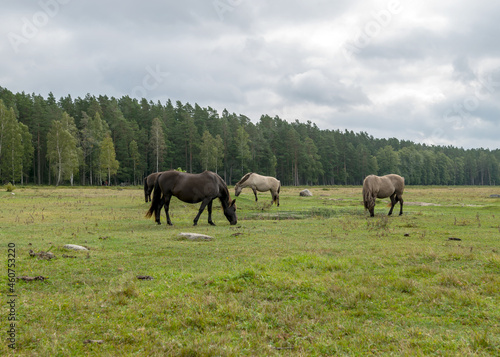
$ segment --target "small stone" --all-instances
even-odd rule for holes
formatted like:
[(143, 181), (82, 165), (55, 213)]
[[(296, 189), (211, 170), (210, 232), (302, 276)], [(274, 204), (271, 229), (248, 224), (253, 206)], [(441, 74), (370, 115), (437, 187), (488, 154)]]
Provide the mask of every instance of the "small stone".
[(138, 275), (137, 278), (141, 280), (153, 280), (154, 278), (152, 276), (144, 275)]
[(87, 339), (82, 342), (85, 344), (102, 344), (105, 342), (102, 340), (95, 340)]
[(64, 248), (74, 250), (79, 250), (85, 251), (89, 250), (85, 247), (77, 245), (71, 244), (68, 244), (64, 245)]
[(180, 239), (188, 240), (193, 241), (210, 241), (214, 239), (213, 237), (207, 235), (195, 233), (180, 232), (182, 233), (179, 233)]

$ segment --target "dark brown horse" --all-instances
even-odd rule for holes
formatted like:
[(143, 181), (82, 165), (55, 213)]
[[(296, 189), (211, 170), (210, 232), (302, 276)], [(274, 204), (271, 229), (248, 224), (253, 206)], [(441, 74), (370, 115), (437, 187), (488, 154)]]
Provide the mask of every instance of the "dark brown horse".
[(155, 182), (159, 174), (158, 172), (148, 175), (144, 180), (144, 186), (145, 202), (150, 202), (151, 200), (151, 194), (154, 188)]
[(187, 203), (202, 203), (194, 220), (195, 227), (204, 208), (208, 206), (208, 224), (215, 225), (212, 219), (212, 203), (215, 198), (219, 198), (223, 209), (224, 214), (232, 226), (237, 223), (236, 209), (235, 200), (231, 200), (227, 186), (220, 176), (215, 173), (208, 171), (198, 174), (185, 173), (172, 170), (160, 173), (157, 178), (155, 185), (152, 203), (145, 217), (151, 217), (155, 212), (155, 220), (160, 225), (160, 210), (164, 205), (166, 213), (167, 224), (172, 225), (169, 214), (169, 205), (171, 197), (174, 196)]
[(403, 215), (403, 201), (402, 196), (404, 189), (404, 178), (395, 174), (388, 174), (390, 175), (380, 176), (370, 175), (366, 177), (363, 183), (363, 194), (364, 208), (370, 211), (370, 216), (374, 217), (374, 210), (376, 198), (383, 198), (390, 197), (391, 203), (391, 207), (388, 215), (392, 214), (395, 205), (398, 201), (400, 204), (400, 215)]

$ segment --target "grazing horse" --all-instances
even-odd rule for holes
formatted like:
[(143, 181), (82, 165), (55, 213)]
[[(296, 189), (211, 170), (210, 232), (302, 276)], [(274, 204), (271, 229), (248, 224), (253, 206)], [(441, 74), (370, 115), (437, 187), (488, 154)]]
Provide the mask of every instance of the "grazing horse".
[(153, 199), (149, 210), (146, 214), (146, 217), (151, 217), (154, 212), (157, 224), (161, 224), (160, 219), (160, 210), (164, 205), (166, 213), (167, 224), (172, 225), (169, 214), (169, 205), (171, 197), (174, 196), (186, 203), (197, 203), (202, 202), (197, 215), (194, 220), (194, 226), (196, 226), (200, 216), (207, 205), (208, 207), (208, 224), (215, 225), (212, 219), (212, 203), (215, 198), (219, 198), (225, 216), (232, 226), (237, 223), (236, 209), (235, 200), (231, 200), (229, 192), (225, 183), (218, 174), (208, 171), (198, 174), (187, 173), (170, 170), (159, 174), (155, 184)]
[(158, 172), (148, 175), (144, 180), (144, 186), (145, 202), (150, 202), (151, 200), (151, 194), (154, 188), (156, 179), (159, 174)]
[(235, 186), (235, 196), (239, 196), (243, 188), (249, 187), (252, 189), (255, 196), (255, 201), (258, 201), (257, 195), (257, 191), (262, 192), (270, 191), (272, 196), (271, 206), (275, 201), (278, 207), (279, 205), (279, 195), (281, 186), (280, 181), (273, 177), (265, 176), (260, 175), (255, 173), (248, 173), (241, 178), (241, 179)]
[(374, 217), (375, 198), (383, 198), (390, 197), (391, 203), (391, 207), (388, 215), (392, 214), (395, 205), (398, 201), (400, 204), (400, 215), (403, 215), (403, 200), (402, 196), (404, 189), (404, 178), (395, 174), (388, 174), (390, 175), (380, 176), (370, 175), (366, 177), (363, 183), (363, 200), (365, 209), (369, 210), (371, 217)]

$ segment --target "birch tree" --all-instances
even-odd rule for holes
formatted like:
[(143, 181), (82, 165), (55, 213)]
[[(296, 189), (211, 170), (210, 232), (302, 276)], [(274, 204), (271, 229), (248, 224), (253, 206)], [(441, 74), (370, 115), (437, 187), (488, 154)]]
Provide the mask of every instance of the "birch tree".
[(214, 138), (207, 129), (203, 134), (200, 149), (200, 162), (204, 170), (214, 170), (217, 174), (218, 168), (222, 165), (223, 159), (224, 148), (223, 141), (220, 135), (218, 135)]
[(109, 184), (111, 181), (111, 175), (115, 175), (117, 172), (119, 167), (119, 163), (116, 159), (116, 155), (114, 145), (111, 137), (108, 134), (103, 140), (101, 144), (100, 157), (100, 166), (102, 174), (107, 174)]
[(77, 144), (77, 140), (72, 134), (72, 124), (74, 127), (74, 121), (67, 113), (63, 113), (61, 120), (54, 120), (47, 135), (47, 158), (50, 162), (51, 168), (56, 177), (56, 187), (60, 184), (62, 180), (68, 179), (72, 179), (74, 174), (78, 168), (79, 158)]
[(244, 175), (244, 165), (245, 161), (251, 158), (251, 153), (249, 145), (249, 134), (245, 130), (243, 126), (240, 126), (237, 130), (236, 134), (237, 150), (237, 157), (240, 161), (241, 165), (241, 174)]
[(140, 156), (137, 143), (135, 140), (132, 140), (129, 145), (129, 152), (130, 158), (132, 162), (133, 168), (133, 180), (135, 186), (137, 183), (136, 176), (136, 172), (140, 163)]
[(159, 167), (160, 161), (163, 156), (166, 152), (165, 136), (163, 131), (162, 124), (159, 118), (154, 118), (152, 122), (151, 130), (150, 135), (150, 144), (153, 154), (154, 164), (156, 168), (156, 172), (159, 172)]

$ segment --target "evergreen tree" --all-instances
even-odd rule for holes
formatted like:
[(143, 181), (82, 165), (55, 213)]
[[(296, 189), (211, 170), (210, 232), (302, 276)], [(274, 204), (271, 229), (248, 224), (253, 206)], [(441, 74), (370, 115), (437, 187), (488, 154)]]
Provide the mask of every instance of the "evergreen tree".
[(23, 134), (24, 125), (18, 122), (13, 108), (7, 110), (3, 102), (0, 102), (0, 127), (1, 131), (0, 138), (0, 177), (11, 181), (14, 185), (17, 180), (21, 181), (22, 177), (23, 159), (24, 155)]
[(398, 175), (399, 171), (400, 160), (397, 152), (390, 145), (386, 145), (386, 146), (378, 150), (376, 155), (379, 171), (379, 175), (384, 175), (393, 173)]
[(28, 127), (22, 123), (19, 123), (21, 134), (21, 139), (23, 147), (22, 151), (23, 151), (22, 161), (21, 176), (21, 184), (25, 184), (25, 177), (27, 181), (29, 176), (28, 171), (31, 163), (33, 159), (34, 148), (32, 142), (32, 136), (30, 132)]
[(247, 160), (251, 159), (251, 154), (249, 146), (249, 134), (245, 130), (243, 126), (240, 126), (236, 132), (237, 154), (237, 159), (239, 160), (241, 172), (240, 170), (240, 175), (244, 175), (246, 168), (246, 164)]

